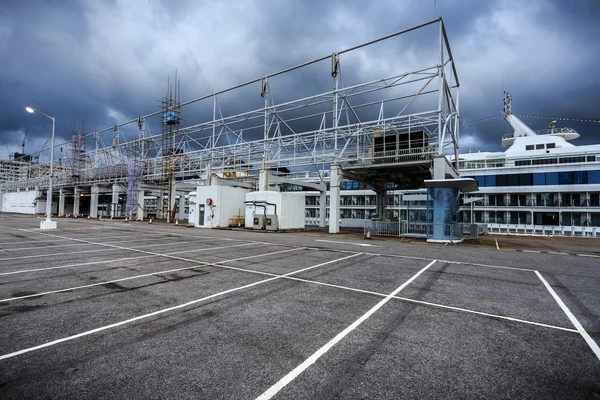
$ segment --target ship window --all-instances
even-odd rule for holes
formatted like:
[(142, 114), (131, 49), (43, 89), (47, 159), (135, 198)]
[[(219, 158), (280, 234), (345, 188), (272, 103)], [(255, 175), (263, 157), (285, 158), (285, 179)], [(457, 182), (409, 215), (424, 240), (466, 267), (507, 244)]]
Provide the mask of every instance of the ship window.
[(515, 161), (515, 166), (527, 166), (532, 164), (532, 161), (530, 160), (517, 160), (519, 161)]
[(545, 185), (545, 174), (543, 173), (534, 173), (533, 176), (533, 184), (536, 185)]
[(555, 158), (543, 158), (539, 159), (536, 159), (532, 160), (532, 164), (535, 165), (557, 164), (557, 159)]
[(573, 184), (573, 173), (570, 171), (563, 171), (559, 172), (559, 183), (560, 185), (564, 185)]
[(519, 174), (519, 186), (531, 186), (533, 182), (533, 178), (531, 173), (527, 173), (525, 174)]
[(487, 177), (486, 175), (485, 184), (486, 182), (485, 186), (491, 187), (496, 186), (496, 176), (494, 175), (488, 175)]
[(475, 179), (476, 182), (479, 187), (484, 187), (485, 185), (485, 176), (476, 176)]
[(576, 157), (561, 157), (559, 161), (561, 163), (568, 163), (585, 162), (586, 159), (585, 156), (580, 156)]
[(573, 183), (576, 184), (587, 184), (588, 180), (587, 171), (574, 171), (573, 174)]
[(546, 148), (548, 149), (555, 148), (555, 143), (547, 143)]
[(591, 184), (600, 184), (600, 170), (595, 170), (597, 171), (587, 171), (588, 173), (588, 183)]
[(496, 178), (496, 186), (507, 186), (507, 175), (497, 175)]
[(593, 156), (587, 156), (587, 160), (588, 162), (592, 162), (596, 161), (596, 156), (592, 155)]
[(507, 186), (519, 186), (519, 174), (510, 174), (509, 176), (508, 174)]
[(532, 145), (526, 145), (526, 149), (527, 151), (532, 150), (534, 150), (534, 146)]
[(556, 172), (549, 172), (547, 173), (546, 174), (546, 184), (549, 185), (558, 185), (558, 173)]
[(544, 149), (544, 144), (536, 144), (536, 149)]

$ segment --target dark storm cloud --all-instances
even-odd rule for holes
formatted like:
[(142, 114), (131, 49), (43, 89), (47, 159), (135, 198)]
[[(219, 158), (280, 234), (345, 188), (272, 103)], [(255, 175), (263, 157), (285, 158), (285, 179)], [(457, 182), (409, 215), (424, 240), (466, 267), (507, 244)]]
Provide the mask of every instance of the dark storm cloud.
[[(203, 1), (14, 1), (3, 3), (4, 12), (0, 17), (0, 85), (3, 95), (0, 99), (0, 137), (5, 137), (13, 151), (19, 150), (24, 129), (29, 127), (28, 152), (40, 148), (50, 134), (50, 122), (41, 116), (25, 114), (24, 106), (31, 105), (57, 118), (57, 134), (66, 141), (71, 134), (71, 119), (85, 119), (88, 130), (105, 128), (128, 119), (157, 110), (158, 100), (166, 93), (167, 79), (177, 68), (182, 84), (182, 101), (195, 98), (406, 28), (442, 15), (445, 20), (462, 85), (460, 97), (462, 120), (467, 121), (499, 114), (502, 106), (502, 90), (513, 91), (515, 113), (590, 118), (600, 118), (600, 109), (595, 99), (600, 87), (595, 70), (600, 61), (597, 41), (600, 31), (596, 23), (600, 13), (597, 1), (517, 1), (437, 0), (434, 13), (434, 1), (373, 2), (353, 1), (249, 1), (225, 2)], [(410, 60), (425, 56), (426, 36), (414, 38), (411, 43), (391, 42), (378, 54), (343, 65), (343, 72), (351, 79), (379, 77), (410, 65)], [(310, 72), (302, 72), (276, 82), (280, 98), (329, 89), (332, 82), (325, 77), (316, 77)], [(470, 148), (476, 140), (480, 149), (499, 149), (500, 134), (508, 129), (503, 124), (492, 122), (463, 128), (464, 149)], [(260, 103), (257, 87), (255, 91), (226, 105), (228, 112), (240, 111)], [(579, 144), (597, 142), (599, 125), (577, 126), (582, 134)], [(211, 113), (199, 107), (186, 115), (186, 124), (197, 123)], [(535, 129), (544, 128), (548, 121), (527, 120)], [(3, 145), (0, 155), (6, 157)]]

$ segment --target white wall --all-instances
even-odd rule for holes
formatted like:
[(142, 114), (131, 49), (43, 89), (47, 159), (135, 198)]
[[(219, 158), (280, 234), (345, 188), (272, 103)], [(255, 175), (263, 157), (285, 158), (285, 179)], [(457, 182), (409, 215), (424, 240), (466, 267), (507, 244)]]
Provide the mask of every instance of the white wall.
[(1, 211), (8, 212), (26, 214), (34, 214), (41, 208), (43, 213), (45, 209), (45, 201), (39, 201), (37, 205), (34, 203), (38, 193), (38, 192), (34, 190), (32, 191), (24, 191), (18, 192), (2, 193), (2, 207)]
[[(229, 219), (234, 216), (243, 215), (244, 209), (244, 203), (248, 189), (225, 186), (199, 186), (196, 191), (196, 206), (194, 207), (196, 215), (198, 215), (198, 207), (204, 204), (205, 209), (204, 214), (204, 220), (198, 222), (197, 227), (216, 228), (229, 226)], [(207, 205), (206, 201), (209, 197), (212, 201), (212, 205)]]
[[(275, 205), (265, 205), (266, 209), (266, 214), (277, 214), (279, 223), (279, 229), (300, 229), (305, 227), (305, 195), (301, 192), (286, 192), (264, 191), (259, 191), (255, 192), (251, 192), (246, 195), (246, 201), (264, 201)], [(246, 228), (253, 228), (253, 216), (256, 214), (265, 214), (265, 209), (263, 206), (250, 204), (246, 204), (245, 211), (245, 224)]]

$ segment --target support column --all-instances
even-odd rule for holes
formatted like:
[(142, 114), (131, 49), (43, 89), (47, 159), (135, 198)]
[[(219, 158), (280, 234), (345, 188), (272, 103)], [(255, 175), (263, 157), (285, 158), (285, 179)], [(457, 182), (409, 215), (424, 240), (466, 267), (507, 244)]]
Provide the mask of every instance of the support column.
[(74, 196), (73, 211), (73, 215), (77, 217), (80, 211), (80, 196), (81, 192), (79, 188), (75, 186), (74, 191)]
[(97, 218), (98, 216), (98, 212), (99, 190), (99, 186), (95, 185), (91, 187), (90, 206), (90, 218)]
[(111, 211), (111, 215), (110, 213), (111, 218), (115, 218), (118, 217), (118, 209), (119, 195), (119, 191), (120, 187), (117, 184), (113, 184), (112, 190)]
[(176, 191), (174, 187), (173, 186), (169, 193), (168, 206), (168, 217), (167, 222), (170, 223), (174, 223), (174, 219), (176, 216), (174, 213), (174, 208), (176, 201)]
[(143, 221), (144, 217), (144, 195), (145, 193), (143, 189), (138, 190), (138, 201), (136, 205), (135, 204), (135, 209), (134, 214), (136, 215), (136, 219), (139, 221)]
[(319, 210), (320, 215), (319, 220), (319, 227), (326, 227), (326, 207), (327, 209), (326, 203), (326, 199), (327, 197), (326, 192), (322, 192), (319, 199), (320, 203)]
[(61, 188), (59, 190), (59, 196), (58, 211), (57, 213), (59, 217), (64, 216), (65, 214), (65, 210), (64, 212), (65, 206), (65, 195), (64, 190), (65, 189)]
[(269, 189), (269, 179), (268, 181), (269, 171), (267, 170), (261, 170), (259, 173), (259, 183), (258, 190), (261, 191), (268, 191)]
[(378, 219), (378, 220), (383, 221), (384, 219), (385, 200), (386, 190), (382, 189), (378, 189), (380, 190), (375, 190), (376, 196), (376, 211)]
[(180, 193), (180, 196), (178, 204), (178, 213), (177, 218), (181, 221), (185, 219), (185, 195), (184, 193)]
[(339, 173), (339, 167), (336, 165), (332, 165), (330, 169), (330, 205), (329, 228), (329, 233), (339, 233), (340, 215), (340, 184), (341, 176)]

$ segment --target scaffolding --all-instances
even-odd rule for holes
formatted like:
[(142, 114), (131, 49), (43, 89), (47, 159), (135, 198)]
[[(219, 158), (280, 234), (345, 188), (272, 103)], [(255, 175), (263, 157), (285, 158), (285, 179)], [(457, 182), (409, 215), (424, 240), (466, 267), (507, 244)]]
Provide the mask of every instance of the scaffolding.
[(177, 72), (174, 81), (172, 85), (169, 78), (167, 96), (163, 97), (161, 103), (162, 125), (161, 141), (162, 175), (160, 180), (163, 187), (161, 198), (162, 204), (162, 216), (168, 223), (174, 220), (173, 200), (174, 198), (173, 178), (176, 159), (183, 152), (176, 149), (176, 140), (181, 123), (180, 106), (180, 82), (177, 77)]
[[(256, 179), (260, 170), (298, 172), (309, 171), (324, 179), (322, 172), (333, 164), (353, 173), (386, 165), (395, 166), (418, 162), (429, 163), (435, 156), (456, 154), (459, 140), (458, 77), (444, 24), (440, 18), (270, 74), (181, 103), (179, 79), (169, 80), (166, 96), (160, 101), (158, 110), (55, 146), (70, 148), (71, 160), (55, 170), (55, 187), (126, 184), (132, 195), (137, 184), (161, 187), (164, 193), (159, 200), (159, 211), (164, 211), (162, 217), (172, 219), (173, 186), (176, 181), (207, 180), (213, 174), (241, 179)], [(0, 190), (9, 191), (24, 187), (47, 187), (47, 165), (24, 164), (0, 177)], [(148, 135), (126, 138), (122, 132), (142, 120)], [(431, 46), (405, 63), (402, 54), (430, 42)], [(403, 147), (400, 138), (413, 136), (417, 131), (420, 145)], [(375, 74), (361, 63), (365, 61), (388, 65)], [(95, 148), (85, 149), (83, 141), (92, 136)], [(290, 82), (310, 82), (296, 87), (290, 92)], [(160, 126), (158, 134), (150, 133), (150, 126)], [(108, 138), (112, 132), (115, 136), (104, 145), (103, 136)], [(387, 136), (397, 143), (389, 148)], [(380, 141), (385, 144), (381, 151), (375, 148)], [(183, 126), (182, 109), (185, 116), (187, 126)], [(410, 39), (422, 33), (424, 38)]]
[(82, 124), (81, 135), (75, 131), (72, 136), (71, 151), (71, 158), (70, 163), (72, 176), (76, 178), (79, 177), (80, 171), (84, 167), (85, 163), (85, 138), (84, 123), (82, 120)]

